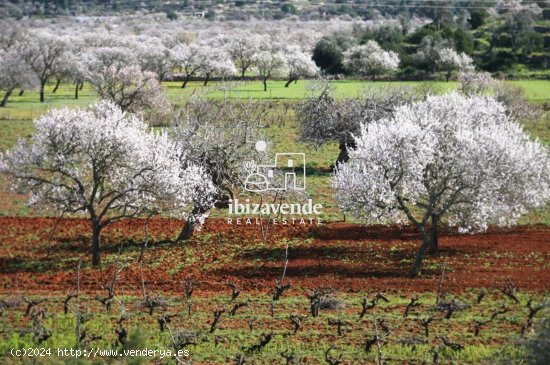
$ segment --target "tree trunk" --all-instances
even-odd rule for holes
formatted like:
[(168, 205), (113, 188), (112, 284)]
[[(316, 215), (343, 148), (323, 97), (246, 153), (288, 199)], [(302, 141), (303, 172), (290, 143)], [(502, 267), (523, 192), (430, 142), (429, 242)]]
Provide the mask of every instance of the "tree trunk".
[(40, 89), (40, 102), (44, 102), (45, 99), (44, 96), (45, 82), (41, 82)]
[(438, 232), (439, 218), (436, 214), (432, 214), (431, 218), (430, 237), (430, 246), (429, 253), (432, 254), (436, 254), (438, 251)]
[(77, 82), (75, 89), (75, 99), (78, 99), (79, 97), (79, 90), (80, 86)]
[(188, 239), (192, 236), (195, 226), (194, 219), (192, 218), (188, 218), (190, 219), (187, 219), (181, 231), (176, 240), (176, 242), (180, 242), (184, 241)]
[(451, 71), (447, 71), (449, 72), (446, 74), (446, 82), (448, 82), (450, 78), (451, 74)]
[(100, 233), (101, 229), (98, 218), (92, 218), (92, 244), (91, 248), (92, 258), (92, 264), (95, 268), (96, 267), (100, 265)]
[(349, 156), (348, 149), (351, 148), (355, 148), (356, 146), (355, 142), (353, 141), (348, 142), (348, 143), (341, 141), (339, 145), (340, 152), (336, 161), (336, 165), (340, 163), (344, 163), (348, 161), (349, 161)]
[(181, 87), (182, 89), (185, 88), (190, 78), (190, 76), (186, 76), (186, 77)]
[(210, 76), (209, 72), (208, 74), (207, 72), (206, 76), (203, 86), (206, 86), (209, 80)]
[(25, 90), (23, 89), (21, 89), (19, 93), (19, 96), (23, 96)]
[(430, 247), (431, 243), (428, 237), (424, 237), (424, 240), (416, 256), (414, 265), (412, 269), (411, 274), (412, 277), (416, 277), (419, 273), (426, 250)]
[(6, 104), (13, 91), (14, 90), (8, 90), (5, 94), (1, 102), (0, 103), (0, 107), (4, 107)]
[(340, 151), (338, 157), (336, 161), (336, 165), (340, 163), (344, 163), (348, 161), (349, 159), (349, 155), (348, 153), (346, 144), (344, 142), (340, 142), (339, 149)]
[(79, 91), (82, 91), (84, 84), (84, 82), (81, 82), (80, 84)]
[(264, 92), (265, 91), (267, 91), (267, 79), (263, 79)]
[(204, 213), (206, 210), (199, 207), (194, 207), (191, 215), (186, 221), (181, 231), (176, 240), (176, 242), (181, 242), (190, 238), (192, 235), (196, 227), (196, 223), (195, 216), (199, 214)]
[(245, 76), (245, 73), (247, 68), (245, 67), (243, 68), (242, 69), (240, 79), (243, 80)]
[(61, 82), (61, 79), (57, 79), (56, 82), (56, 84), (53, 90), (52, 89), (52, 93), (56, 93)]
[(285, 85), (285, 88), (288, 88), (290, 84), (294, 81), (296, 81), (298, 80), (294, 78), (290, 78)]
[(414, 265), (411, 274), (414, 277), (418, 275), (423, 259), (427, 250), (431, 254), (437, 253), (438, 249), (438, 228), (440, 217), (436, 214), (432, 214), (430, 218), (431, 218), (431, 223), (429, 232), (426, 232), (425, 227), (420, 227), (419, 230), (423, 238), (423, 242), (418, 252), (417, 253)]

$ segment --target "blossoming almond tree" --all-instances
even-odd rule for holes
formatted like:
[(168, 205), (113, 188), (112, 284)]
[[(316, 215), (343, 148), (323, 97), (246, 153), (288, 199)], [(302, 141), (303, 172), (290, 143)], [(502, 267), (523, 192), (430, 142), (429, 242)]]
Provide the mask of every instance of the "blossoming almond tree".
[(194, 75), (200, 70), (202, 64), (202, 60), (201, 45), (194, 43), (188, 44), (180, 44), (176, 46), (172, 49), (172, 57), (176, 65), (181, 68), (185, 75), (181, 88), (185, 88), (187, 84)]
[(486, 72), (476, 72), (470, 71), (461, 72), (458, 77), (458, 89), (463, 93), (467, 95), (492, 95), (498, 101), (505, 105), (507, 113), (517, 120), (521, 121), (531, 119), (535, 119), (539, 117), (542, 111), (541, 107), (528, 101), (523, 88), (510, 84), (505, 81), (492, 78), (491, 74)]
[(128, 116), (112, 103), (103, 101), (87, 109), (55, 109), (34, 122), (35, 133), (30, 141), (21, 140), (15, 148), (0, 157), (0, 171), (11, 177), (16, 189), (32, 194), (28, 203), (67, 213), (86, 213), (90, 220), (92, 235), (92, 262), (94, 266), (100, 265), (100, 233), (105, 226), (124, 218), (156, 214), (162, 209), (181, 216), (189, 213), (192, 201), (201, 200), (205, 205), (209, 202), (214, 191), (211, 181), (201, 168), (190, 164), (184, 168), (178, 163), (184, 151), (164, 133), (149, 132), (146, 124), (135, 116)]
[(19, 43), (15, 46), (20, 58), (27, 64), (29, 68), (39, 80), (40, 90), (40, 102), (44, 102), (45, 98), (45, 85), (58, 71), (60, 66), (59, 61), (63, 60), (63, 55), (66, 50), (67, 46), (64, 40), (50, 34), (45, 33), (43, 34), (35, 34)]
[(165, 80), (171, 73), (175, 63), (169, 48), (164, 45), (158, 38), (150, 37), (143, 37), (138, 44), (134, 45), (137, 55), (137, 59), (143, 71), (149, 71), (155, 73), (159, 81)]
[(0, 107), (4, 107), (12, 93), (16, 88), (27, 89), (32, 89), (38, 86), (39, 82), (36, 76), (32, 71), (27, 64), (22, 61), (17, 53), (14, 49), (6, 51), (0, 50), (0, 90), (2, 90), (4, 94), (0, 101)]
[(369, 75), (373, 81), (378, 75), (395, 71), (399, 65), (399, 58), (398, 54), (392, 51), (384, 51), (376, 41), (369, 40), (366, 44), (354, 46), (347, 50), (343, 54), (344, 58), (343, 63), (345, 67), (355, 73)]
[(301, 51), (299, 46), (294, 45), (286, 48), (285, 53), (286, 62), (288, 67), (288, 79), (285, 85), (286, 88), (294, 81), (296, 81), (301, 78), (314, 77), (319, 73), (319, 69), (315, 63), (312, 59), (311, 56)]
[(437, 51), (437, 55), (436, 64), (439, 69), (446, 72), (446, 76), (445, 76), (447, 83), (449, 80), (451, 75), (454, 70), (467, 71), (471, 71), (474, 69), (473, 64), (473, 59), (464, 53), (458, 53), (451, 48), (445, 47)]
[(264, 50), (256, 53), (253, 59), (253, 62), (256, 74), (259, 76), (262, 81), (264, 87), (264, 91), (267, 91), (267, 82), (270, 78), (284, 75), (286, 71), (287, 67), (286, 60), (283, 53), (274, 49), (275, 50)]
[(466, 70), (459, 73), (458, 78), (458, 88), (463, 94), (470, 95), (481, 95), (486, 94), (489, 90), (493, 89), (497, 81), (493, 78), (489, 72), (478, 72), (471, 70)]
[(87, 43), (88, 46), (87, 53), (83, 53), (83, 56), (86, 56), (86, 60), (90, 69), (93, 70), (100, 70), (106, 68), (111, 68), (120, 69), (126, 66), (134, 65), (135, 66), (139, 65), (137, 57), (137, 51), (132, 50), (128, 45), (102, 46), (94, 47)]
[(361, 132), (356, 138), (357, 149), (350, 151), (351, 161), (339, 165), (333, 181), (339, 203), (343, 209), (368, 222), (412, 222), (421, 234), (423, 242), (416, 256), (412, 274), (418, 275), (425, 252), (429, 249), (436, 251), (438, 246), (438, 226), (443, 222), (458, 227), (461, 232), (486, 230), (491, 223), (501, 226), (514, 224), (528, 209), (542, 206), (550, 197), (550, 160), (548, 150), (538, 142), (530, 139), (521, 126), (506, 114), (504, 106), (490, 97), (468, 96), (457, 93), (429, 97), (424, 101), (399, 107), (391, 117), (363, 126)]
[(223, 46), (217, 45), (208, 45), (204, 44), (201, 50), (202, 58), (201, 56), (202, 62), (199, 70), (200, 74), (204, 76), (205, 80), (203, 85), (206, 86), (212, 75), (219, 75), (223, 79), (227, 76), (234, 75), (237, 71), (229, 55)]
[(168, 108), (168, 101), (162, 87), (155, 73), (148, 71), (143, 71), (137, 66), (123, 66), (119, 68), (112, 66), (100, 68), (91, 73), (89, 79), (92, 86), (101, 98), (112, 101), (124, 111), (137, 112), (149, 109), (154, 109), (163, 112)]
[(239, 70), (241, 79), (243, 79), (247, 71), (253, 64), (255, 54), (260, 50), (261, 44), (265, 41), (261, 35), (248, 31), (236, 30), (231, 36), (228, 45), (228, 51), (235, 65)]
[[(243, 163), (254, 157), (256, 141), (264, 139), (260, 132), (263, 120), (262, 116), (264, 111), (251, 101), (214, 100), (201, 97), (191, 97), (182, 110), (176, 111), (174, 126), (171, 131), (174, 139), (184, 151), (189, 151), (181, 161), (184, 166), (191, 164), (204, 167), (213, 184), (217, 188), (216, 201), (216, 206), (220, 207), (227, 206), (229, 199), (233, 199), (233, 191), (244, 186)], [(194, 221), (187, 221), (177, 240), (184, 240), (192, 234)], [(197, 214), (204, 213), (211, 207), (196, 201), (193, 211)]]

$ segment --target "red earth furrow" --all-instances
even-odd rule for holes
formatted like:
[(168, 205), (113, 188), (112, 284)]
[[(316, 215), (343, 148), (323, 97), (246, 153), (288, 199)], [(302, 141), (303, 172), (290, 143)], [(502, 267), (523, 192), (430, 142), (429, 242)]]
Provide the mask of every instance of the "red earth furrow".
[[(321, 227), (287, 226), (274, 226), (267, 244), (262, 241), (259, 226), (228, 226), (223, 219), (210, 219), (191, 241), (181, 244), (156, 243), (176, 236), (183, 222), (175, 219), (155, 218), (147, 224), (152, 239), (145, 255), (143, 274), (146, 285), (165, 292), (181, 292), (181, 281), (190, 276), (200, 283), (200, 291), (225, 290), (227, 281), (234, 281), (247, 290), (269, 291), (282, 272), (284, 239), (289, 240), (289, 264), (286, 275), (295, 288), (333, 287), (343, 291), (377, 290), (426, 291), (435, 289), (443, 264), (447, 262), (445, 286), (448, 291), (462, 291), (468, 288), (493, 287), (512, 279), (521, 289), (547, 292), (550, 288), (550, 228), (542, 226), (523, 226), (510, 229), (491, 229), (485, 234), (461, 235), (449, 230), (442, 232), (439, 255), (426, 258), (421, 277), (412, 279), (408, 275), (420, 239), (412, 227), (376, 226), (364, 226), (345, 223), (331, 223)], [(96, 270), (89, 266), (89, 225), (87, 220), (70, 218), (60, 220), (53, 242), (47, 244), (56, 218), (33, 218), (1, 217), (0, 222), (0, 292), (37, 291), (52, 291), (65, 292), (74, 289), (76, 282), (75, 266), (79, 257), (84, 258), (81, 285), (84, 291), (100, 291), (112, 276), (119, 246), (123, 244), (122, 259), (127, 267), (121, 274), (118, 285), (121, 290), (136, 291), (141, 290), (141, 273), (137, 261), (144, 239), (144, 219), (125, 220), (112, 225), (102, 233), (103, 266)]]

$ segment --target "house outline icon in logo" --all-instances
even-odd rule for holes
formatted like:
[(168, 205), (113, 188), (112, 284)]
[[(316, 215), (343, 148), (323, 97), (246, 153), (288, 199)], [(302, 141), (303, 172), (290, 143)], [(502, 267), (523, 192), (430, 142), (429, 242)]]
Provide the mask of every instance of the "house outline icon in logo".
[[(306, 189), (306, 174), (305, 153), (275, 153), (275, 160), (273, 164), (260, 165), (256, 165), (254, 171), (248, 175), (245, 181), (244, 189), (250, 192), (283, 191), (290, 189), (302, 191)], [(284, 186), (272, 186), (275, 170), (281, 170), (284, 174)], [(301, 163), (301, 167), (298, 167), (296, 162)]]

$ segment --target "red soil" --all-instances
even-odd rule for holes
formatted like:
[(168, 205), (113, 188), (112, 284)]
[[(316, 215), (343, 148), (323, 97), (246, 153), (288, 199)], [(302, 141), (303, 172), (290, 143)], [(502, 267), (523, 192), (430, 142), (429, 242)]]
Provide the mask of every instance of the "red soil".
[[(225, 290), (227, 281), (237, 282), (242, 289), (268, 291), (280, 276), (283, 268), (284, 238), (290, 242), (287, 278), (292, 281), (292, 288), (332, 287), (341, 291), (376, 290), (421, 292), (434, 290), (445, 262), (447, 267), (444, 283), (445, 290), (457, 292), (470, 288), (501, 286), (510, 279), (522, 290), (549, 292), (550, 288), (550, 228), (542, 226), (524, 226), (506, 230), (494, 229), (485, 234), (471, 235), (460, 235), (449, 232), (441, 233), (439, 255), (425, 259), (421, 277), (412, 279), (408, 276), (414, 255), (419, 245), (419, 236), (410, 228), (375, 226), (368, 227), (343, 223), (333, 223), (320, 227), (276, 226), (267, 243), (262, 243), (259, 226), (228, 226), (223, 219), (211, 219), (191, 241), (184, 244), (162, 244), (157, 242), (176, 236), (183, 222), (177, 220), (159, 218), (151, 220), (148, 226), (152, 239), (146, 252), (143, 267), (143, 276), (147, 286), (158, 291), (182, 293), (181, 281), (190, 276), (200, 283), (200, 290), (207, 291)], [(92, 269), (89, 265), (89, 223), (82, 219), (64, 219), (60, 221), (50, 249), (48, 242), (55, 220), (50, 218), (0, 218), (0, 292), (6, 293), (50, 291), (66, 293), (76, 288), (76, 262), (82, 256), (83, 264), (81, 286), (84, 291), (99, 291), (110, 280), (117, 262), (123, 261), (128, 267), (121, 272), (118, 288), (125, 291), (138, 291), (141, 287), (140, 267), (137, 261), (144, 239), (144, 219), (128, 220), (111, 225), (102, 234), (103, 263), (100, 269)], [(117, 253), (122, 242), (122, 257), (118, 260)]]

